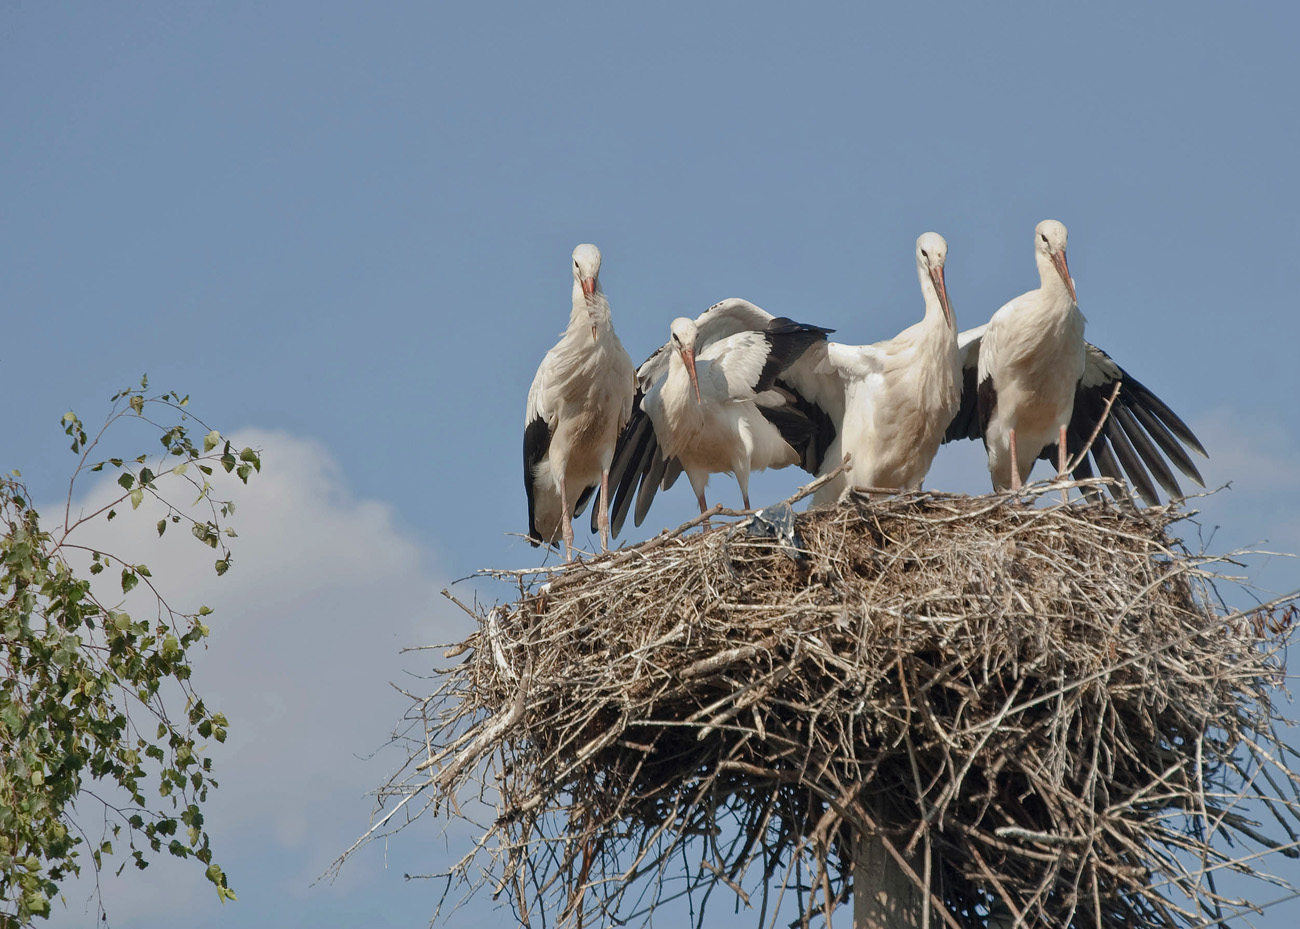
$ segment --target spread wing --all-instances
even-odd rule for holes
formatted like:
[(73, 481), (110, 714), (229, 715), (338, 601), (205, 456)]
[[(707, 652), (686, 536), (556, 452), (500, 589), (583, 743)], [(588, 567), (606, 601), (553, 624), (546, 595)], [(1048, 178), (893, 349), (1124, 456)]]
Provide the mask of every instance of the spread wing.
[[(1189, 427), (1163, 401), (1097, 347), (1085, 342), (1085, 369), (1075, 393), (1074, 407), (1067, 433), (1067, 452), (1076, 458), (1096, 431), (1097, 435), (1089, 451), (1072, 474), (1082, 480), (1097, 474), (1129, 483), (1149, 506), (1158, 504), (1157, 483), (1170, 498), (1183, 496), (1171, 464), (1200, 487), (1205, 484), (1188, 451), (1207, 457), (1204, 448)], [(959, 334), (959, 348), (963, 354), (964, 382), (959, 410), (949, 427), (943, 441), (983, 438), (986, 422), (981, 417), (979, 393), (983, 386), (977, 383), (979, 350), (985, 326)], [(1038, 458), (1055, 461), (1055, 445), (1045, 446)], [(1108, 415), (1105, 409), (1112, 393), (1116, 395)]]
[[(696, 367), (710, 382), (709, 394), (734, 400), (761, 400), (760, 409), (789, 441), (807, 443), (809, 421), (796, 409), (784, 408), (782, 396), (768, 393), (778, 386), (778, 378), (812, 346), (825, 340), (830, 329), (798, 323), (786, 317), (774, 317), (749, 302), (735, 297), (712, 306), (697, 318), (697, 360), (710, 363)], [(666, 344), (651, 355), (638, 371), (638, 391), (631, 416), (620, 437), (611, 469), (611, 532), (618, 535), (635, 500), (635, 523), (640, 526), (658, 490), (670, 488), (682, 471), (679, 461), (664, 458), (651, 420), (644, 407), (645, 393), (667, 376), (672, 348)]]
[[(1188, 450), (1208, 458), (1203, 446), (1187, 425), (1158, 397), (1096, 346), (1086, 343), (1085, 369), (1075, 393), (1074, 410), (1067, 432), (1067, 450), (1072, 457), (1076, 457), (1103, 422), (1088, 453), (1073, 473), (1076, 478), (1090, 477), (1095, 473), (1129, 483), (1149, 506), (1159, 504), (1156, 483), (1173, 499), (1183, 495), (1170, 463), (1200, 487), (1205, 484)], [(1053, 461), (1054, 445), (1042, 450), (1038, 457)], [(1107, 417), (1106, 406), (1113, 393), (1115, 397)]]

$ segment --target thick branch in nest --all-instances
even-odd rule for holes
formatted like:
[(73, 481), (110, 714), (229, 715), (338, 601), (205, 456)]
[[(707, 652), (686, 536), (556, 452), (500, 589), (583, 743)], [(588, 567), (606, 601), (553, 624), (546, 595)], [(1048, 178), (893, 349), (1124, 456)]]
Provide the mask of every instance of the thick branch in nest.
[(918, 494), (879, 500), (864, 498), (797, 516), (798, 558), (783, 543), (750, 535), (749, 520), (575, 565), (543, 586), (522, 580), (519, 599), (485, 614), (434, 696), (417, 704), (420, 748), (399, 791), (431, 789), (434, 806), (451, 810), (472, 783), (493, 811), (481, 842), (453, 874), (470, 888), (489, 880), (528, 923), (635, 920), (663, 899), (694, 894), (701, 924), (710, 892), (722, 885), (771, 922), (785, 893), (794, 897), (805, 924), (846, 900), (854, 835), (877, 833), (900, 862), (926, 860), (910, 873), (937, 910), (936, 924), (983, 925), (1000, 909), (1033, 926), (1193, 926), (1239, 908), (1215, 889), (1215, 870), (1260, 871), (1246, 851), (1295, 853), (1300, 816), (1296, 774), (1282, 761), (1269, 696), (1282, 674), (1280, 650), (1291, 629), (1286, 613), (1226, 614), (1215, 608), (1213, 560), (1187, 553), (1166, 531), (1182, 515), (1172, 507), (1135, 510), (1101, 502), (1033, 508), (1014, 498)]

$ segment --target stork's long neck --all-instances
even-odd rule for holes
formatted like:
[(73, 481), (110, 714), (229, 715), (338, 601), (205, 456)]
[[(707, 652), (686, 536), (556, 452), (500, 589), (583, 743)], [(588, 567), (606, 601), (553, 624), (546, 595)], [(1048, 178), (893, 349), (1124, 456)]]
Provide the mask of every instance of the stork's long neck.
[(1036, 261), (1040, 277), (1040, 288), (1044, 298), (1043, 304), (1060, 313), (1067, 313), (1074, 304), (1069, 289), (1048, 253), (1044, 252), (1036, 252)]
[(936, 336), (946, 336), (950, 334), (955, 339), (956, 331), (955, 321), (950, 321), (944, 310), (936, 288), (928, 269), (918, 260), (917, 265), (918, 277), (925, 305), (925, 311), (921, 326), (927, 333)]
[(662, 388), (662, 398), (672, 424), (669, 434), (660, 440), (666, 455), (676, 454), (681, 443), (697, 433), (704, 421), (703, 407), (696, 399), (685, 360), (674, 349), (669, 362), (669, 370)]
[(592, 326), (596, 327), (598, 335), (610, 329), (611, 315), (609, 304), (598, 283), (594, 293), (589, 297), (584, 294), (580, 283), (575, 280), (573, 289), (572, 308), (569, 326), (569, 330), (587, 331), (589, 334)]

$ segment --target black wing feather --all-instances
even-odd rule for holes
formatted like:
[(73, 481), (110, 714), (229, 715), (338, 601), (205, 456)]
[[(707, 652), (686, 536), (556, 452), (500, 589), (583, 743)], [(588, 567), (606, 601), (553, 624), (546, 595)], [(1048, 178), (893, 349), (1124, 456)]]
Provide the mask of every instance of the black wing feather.
[[(1111, 410), (1106, 412), (1107, 401), (1114, 391), (1115, 377), (1089, 386), (1080, 385), (1076, 390), (1074, 407), (1067, 437), (1067, 447), (1072, 457), (1077, 457), (1105, 414), (1107, 419), (1097, 436), (1090, 452), (1101, 475), (1118, 480), (1128, 480), (1147, 504), (1158, 504), (1155, 482), (1172, 498), (1183, 496), (1170, 462), (1199, 486), (1204, 486), (1202, 477), (1187, 452), (1188, 447), (1205, 456), (1203, 447), (1187, 425), (1162, 401), (1116, 363), (1115, 368), (1120, 385)], [(1040, 459), (1055, 461), (1055, 445), (1048, 445), (1038, 454)], [(1089, 351), (1115, 364), (1105, 352), (1085, 342)], [(1085, 472), (1081, 463), (1072, 475), (1079, 479), (1091, 476), (1091, 467)]]
[[(1110, 442), (1103, 431), (1094, 442), (1090, 453), (1093, 457), (1101, 476), (1115, 480), (1123, 484), (1124, 480), (1123, 472), (1111, 449)], [(1119, 488), (1111, 486), (1111, 493), (1118, 499), (1122, 499), (1124, 495), (1123, 491)]]
[(528, 537), (531, 544), (535, 547), (541, 544), (543, 540), (535, 525), (535, 507), (533, 481), (535, 469), (547, 452), (551, 439), (551, 431), (545, 419), (539, 416), (532, 420), (526, 427), (523, 444), (524, 482), (528, 506)]
[[(643, 394), (638, 390), (633, 407), (633, 411), (618, 440), (610, 471), (611, 502), (610, 506), (611, 532), (616, 538), (620, 532), (632, 500), (632, 490), (648, 466), (649, 460), (648, 455), (657, 449), (652, 422), (641, 407)], [(597, 514), (593, 513), (592, 519), (594, 532)]]
[(943, 439), (944, 443), (965, 439), (977, 439), (982, 437), (983, 433), (979, 412), (978, 389), (977, 382), (978, 372), (976, 366), (968, 365), (963, 368), (963, 383), (959, 408), (947, 429)]
[(1175, 477), (1166, 462), (1128, 408), (1117, 403), (1112, 412), (1122, 430), (1151, 474), (1170, 497), (1180, 497), (1182, 494)]
[(815, 476), (821, 470), (827, 450), (836, 438), (837, 430), (833, 419), (819, 406), (809, 401), (784, 380), (777, 379), (774, 386), (788, 396), (787, 405), (783, 408), (759, 408), (764, 417), (776, 427), (784, 439), (800, 455), (800, 468)]
[(641, 478), (639, 487), (636, 497), (636, 507), (634, 515), (634, 520), (636, 527), (641, 525), (655, 496), (663, 481), (668, 465), (656, 440), (652, 452), (648, 457), (649, 461)]
[(1183, 446), (1170, 432), (1162, 422), (1144, 405), (1126, 405), (1130, 412), (1138, 419), (1151, 437), (1182, 472), (1200, 486), (1204, 487), (1204, 481), (1198, 470)]
[(763, 333), (769, 347), (767, 360), (754, 387), (755, 392), (762, 392), (772, 388), (778, 376), (799, 359), (807, 349), (817, 342), (826, 340), (827, 336), (836, 330), (797, 322), (787, 317), (776, 317), (768, 323)]
[(979, 431), (977, 435), (983, 439), (986, 435), (987, 428), (997, 404), (997, 394), (991, 376), (986, 376), (979, 384), (976, 394)]
[(1154, 485), (1118, 421), (1118, 417), (1112, 416), (1107, 419), (1104, 429), (1115, 453), (1125, 471), (1129, 482), (1147, 504), (1156, 505), (1159, 501)]
[(1166, 427), (1183, 443), (1196, 451), (1202, 456), (1208, 458), (1208, 454), (1190, 428), (1162, 401), (1148, 389), (1121, 368), (1121, 374), (1124, 379), (1124, 385), (1121, 389), (1121, 396), (1128, 395), (1131, 399), (1126, 400), (1125, 406), (1140, 406), (1144, 407), (1163, 422)]

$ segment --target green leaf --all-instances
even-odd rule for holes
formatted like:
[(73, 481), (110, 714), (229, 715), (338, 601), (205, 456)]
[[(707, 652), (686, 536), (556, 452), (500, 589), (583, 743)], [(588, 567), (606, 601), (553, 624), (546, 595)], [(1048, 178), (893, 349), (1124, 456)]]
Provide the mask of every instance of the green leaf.
[[(123, 861), (143, 869), (163, 851), (213, 867), (202, 808), (215, 784), (213, 760), (204, 749), (227, 738), (226, 718), (207, 709), (192, 680), (191, 649), (212, 634), (202, 619), (211, 608), (167, 603), (151, 594), (152, 569), (89, 549), (90, 562), (68, 563), (62, 555), (63, 534), (43, 531), (15, 471), (0, 482), (0, 753), (0, 927), (31, 924), (47, 915), (65, 880), (87, 866), (112, 873), (107, 857), (120, 850)], [(115, 394), (103, 429), (90, 433), (72, 410), (59, 423), (74, 450), (83, 453), (103, 437), (112, 448), (120, 444), (110, 427), (132, 410), (178, 463), (159, 469), (188, 481), (188, 462), (202, 469), (193, 482), (210, 509), (193, 534), (221, 554), (215, 570), (222, 575), (232, 563), (225, 539), (234, 540), (233, 506), (215, 498), (203, 477), (219, 466), (249, 480), (260, 462), (252, 450), (234, 452), (217, 430), (209, 430), (201, 453), (191, 417), (179, 409), (189, 401), (173, 391), (150, 397), (144, 377), (139, 385)], [(127, 500), (138, 510), (147, 491), (165, 506), (153, 524), (161, 540), (169, 522), (195, 522), (167, 496), (177, 482), (159, 481), (150, 464), (158, 460), (154, 451), (77, 464), (99, 474), (112, 467), (122, 498), (104, 507), (108, 519), (132, 520), (131, 512), (115, 509)], [(84, 789), (93, 781), (123, 796), (130, 813), (110, 813), (106, 832), (97, 844), (75, 831), (74, 806), (99, 804), (98, 795)], [(145, 619), (101, 606), (91, 591), (91, 578), (118, 569), (123, 596), (147, 597)], [(222, 901), (236, 899), (219, 867), (211, 873)], [(149, 799), (158, 795), (174, 803), (170, 816)], [(156, 735), (142, 721), (151, 718), (161, 725)]]

